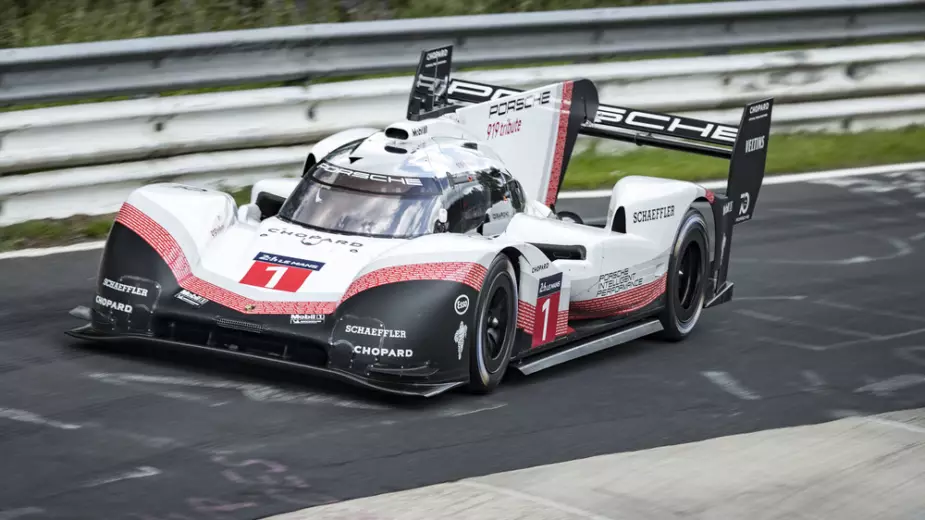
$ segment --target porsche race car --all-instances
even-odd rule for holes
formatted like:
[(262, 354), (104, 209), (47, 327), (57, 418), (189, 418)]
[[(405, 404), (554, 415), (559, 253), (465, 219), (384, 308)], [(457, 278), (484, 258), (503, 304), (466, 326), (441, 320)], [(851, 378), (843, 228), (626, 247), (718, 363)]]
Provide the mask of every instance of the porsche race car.
[[(727, 279), (733, 226), (752, 219), (764, 173), (773, 99), (747, 104), (738, 127), (678, 116), (599, 103), (596, 85), (585, 79), (559, 82), (524, 91), (451, 78), (452, 45), (422, 52), (409, 99), (406, 119), (382, 128), (354, 128), (331, 135), (312, 146), (299, 178), (270, 178), (254, 184), (250, 202), (238, 207), (230, 195), (220, 191), (173, 183), (150, 184), (132, 192), (117, 215), (101, 257), (97, 292), (91, 304), (71, 312), (88, 322), (67, 333), (92, 342), (135, 340), (288, 366), (393, 393), (432, 396), (462, 385), (477, 394), (493, 391), (510, 368), (528, 374), (651, 334), (678, 341), (693, 333), (703, 310), (731, 300), (734, 285)], [(578, 136), (582, 135), (723, 158), (730, 162), (727, 190), (716, 194), (692, 182), (637, 176), (626, 176), (612, 186), (606, 225), (597, 228), (557, 214), (554, 207)]]

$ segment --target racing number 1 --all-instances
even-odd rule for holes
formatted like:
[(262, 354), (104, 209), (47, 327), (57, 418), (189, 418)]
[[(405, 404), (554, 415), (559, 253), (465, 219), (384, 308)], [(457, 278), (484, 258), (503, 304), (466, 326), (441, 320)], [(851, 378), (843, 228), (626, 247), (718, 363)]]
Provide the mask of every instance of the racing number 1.
[(249, 270), (241, 280), (241, 283), (254, 286), (290, 292), (296, 292), (303, 284), (311, 272), (310, 270), (298, 268), (299, 267), (277, 265), (266, 262), (255, 261)]
[(557, 323), (562, 281), (562, 273), (541, 279), (539, 283), (534, 318), (534, 329), (532, 333), (532, 347), (536, 347), (554, 340), (556, 336)]

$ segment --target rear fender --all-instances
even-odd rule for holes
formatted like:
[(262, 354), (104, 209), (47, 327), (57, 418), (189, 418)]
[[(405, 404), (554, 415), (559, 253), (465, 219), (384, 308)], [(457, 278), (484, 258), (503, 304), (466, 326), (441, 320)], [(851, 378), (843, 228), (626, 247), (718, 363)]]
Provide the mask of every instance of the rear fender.
[(679, 226), (686, 212), (697, 199), (704, 196), (706, 190), (695, 184), (684, 181), (637, 176), (627, 176), (617, 182), (612, 190), (607, 216), (606, 229), (618, 232), (636, 235), (652, 242), (658, 251), (664, 251), (670, 248), (674, 242)]

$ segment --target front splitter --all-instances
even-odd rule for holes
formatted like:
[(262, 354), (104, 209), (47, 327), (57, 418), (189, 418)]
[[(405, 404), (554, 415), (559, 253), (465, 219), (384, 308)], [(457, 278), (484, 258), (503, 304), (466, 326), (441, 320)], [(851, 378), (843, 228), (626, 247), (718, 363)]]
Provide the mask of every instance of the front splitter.
[(368, 380), (355, 374), (340, 370), (306, 365), (285, 360), (265, 357), (247, 353), (205, 346), (196, 344), (132, 334), (113, 334), (96, 331), (90, 323), (64, 332), (69, 336), (86, 341), (99, 342), (131, 342), (154, 345), (181, 350), (202, 352), (214, 356), (240, 360), (256, 364), (294, 370), (322, 377), (346, 382), (358, 386), (394, 395), (424, 397), (432, 397), (463, 385), (464, 381), (432, 384), (413, 383), (405, 384), (385, 384)]

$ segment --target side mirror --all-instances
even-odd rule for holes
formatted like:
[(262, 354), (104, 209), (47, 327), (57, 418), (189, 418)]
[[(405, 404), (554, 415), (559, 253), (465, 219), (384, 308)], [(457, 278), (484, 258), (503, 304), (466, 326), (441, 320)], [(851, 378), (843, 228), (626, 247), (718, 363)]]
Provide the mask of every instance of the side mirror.
[(237, 217), (239, 221), (256, 224), (260, 222), (260, 217), (261, 213), (260, 210), (256, 204), (246, 204), (238, 207)]
[(285, 201), (286, 198), (266, 192), (260, 192), (256, 199), (256, 205), (261, 213), (260, 220), (277, 215)]
[(447, 231), (448, 214), (446, 208), (440, 208), (438, 211), (437, 219), (434, 225), (434, 231), (437, 233), (443, 233)]

